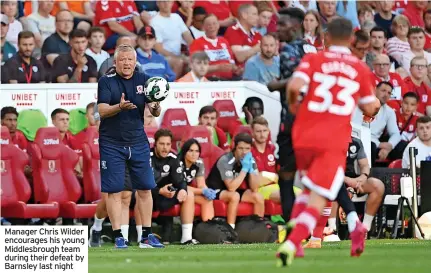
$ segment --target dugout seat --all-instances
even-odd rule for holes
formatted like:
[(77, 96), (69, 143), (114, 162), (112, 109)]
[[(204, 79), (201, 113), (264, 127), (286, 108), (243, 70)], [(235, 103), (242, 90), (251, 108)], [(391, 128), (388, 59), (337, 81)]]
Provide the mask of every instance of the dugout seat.
[(7, 127), (2, 126), (1, 131), (1, 159), (0, 163), (1, 175), (1, 188), (2, 192), (1, 197), (1, 216), (8, 218), (21, 218), (25, 219), (34, 218), (56, 218), (59, 213), (59, 205), (55, 202), (44, 204), (27, 204), (31, 196), (32, 190), (25, 176), (24, 171), (25, 166), (28, 164), (28, 157), (26, 153), (11, 143), (11, 138)]
[(78, 109), (73, 109), (69, 111), (70, 122), (69, 125), (69, 130), (74, 136), (83, 130), (88, 127), (88, 121), (86, 117), (86, 109), (84, 108), (76, 108)]
[(149, 127), (151, 128), (146, 128), (144, 129), (146, 133), (150, 146), (151, 149), (154, 145), (155, 141), (154, 136), (158, 129), (159, 128), (153, 127)]
[(47, 120), (43, 112), (38, 109), (28, 109), (20, 111), (17, 122), (17, 129), (21, 131), (29, 141), (34, 141), (37, 132), (39, 128), (47, 127)]
[(79, 160), (78, 155), (72, 150), (61, 143), (59, 130), (54, 127), (40, 128), (36, 134), (36, 138), (32, 146), (33, 156), (32, 160), (35, 194), (35, 201), (41, 203), (58, 202), (60, 206), (60, 212), (59, 216), (67, 218), (89, 218), (93, 217), (96, 210), (96, 204), (79, 204), (75, 203), (80, 199), (82, 193), (82, 189), (74, 172), (74, 168)]
[(235, 106), (232, 100), (216, 100), (213, 104), (214, 108), (216, 109), (218, 113), (217, 126), (221, 128), (224, 132), (228, 133), (232, 136), (235, 132), (236, 128), (242, 124), (239, 119)]
[(178, 151), (179, 149), (180, 142), (184, 133), (189, 129), (190, 125), (185, 109), (181, 108), (173, 108), (165, 110), (163, 117), (160, 128), (166, 128), (172, 131), (173, 137), (173, 148)]
[(96, 126), (87, 127), (86, 136), (82, 145), (83, 169), (83, 183), (84, 199), (85, 203), (90, 203), (95, 201), (101, 199), (101, 186), (100, 165), (99, 142), (99, 134)]

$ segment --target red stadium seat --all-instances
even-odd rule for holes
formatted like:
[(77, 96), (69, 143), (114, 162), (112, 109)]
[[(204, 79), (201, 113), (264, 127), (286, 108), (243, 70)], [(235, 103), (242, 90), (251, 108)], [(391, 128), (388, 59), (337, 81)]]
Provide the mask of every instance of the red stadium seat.
[(232, 136), (232, 140), (237, 134), (242, 133), (249, 133), (247, 134), (252, 135), (252, 130), (250, 125), (241, 125), (237, 127), (236, 127), (234, 132)]
[[(181, 206), (180, 205), (176, 205), (171, 208), (165, 211), (161, 211), (160, 214), (160, 216), (169, 216), (173, 217), (180, 216), (181, 208)], [(201, 206), (197, 204), (195, 204), (195, 209), (194, 216), (199, 217), (201, 216)], [(153, 214), (154, 216), (154, 213)]]
[(162, 122), (160, 128), (166, 128), (172, 131), (173, 135), (173, 143), (174, 149), (179, 150), (180, 142), (184, 133), (189, 129), (190, 125), (185, 109), (181, 108), (175, 108), (171, 109), (167, 109), (163, 116)]
[(95, 201), (101, 199), (101, 186), (100, 165), (99, 142), (99, 135), (98, 131), (96, 127), (92, 126), (87, 129), (86, 134), (86, 138), (82, 145), (83, 167), (83, 185), (84, 199), (85, 203), (90, 203)]
[(230, 133), (231, 135), (235, 133), (236, 127), (242, 125), (240, 121), (234, 104), (232, 100), (216, 100), (213, 104), (214, 108), (216, 109), (218, 113), (217, 126), (221, 128), (224, 132)]
[[(394, 193), (400, 193), (400, 183), (401, 175), (399, 174), (393, 174), (391, 177), (391, 192)], [(393, 161), (389, 164), (388, 168), (395, 169), (402, 168), (402, 160), (400, 159), (398, 159)]]
[(154, 136), (156, 132), (159, 129), (155, 127), (149, 127), (151, 128), (146, 128), (144, 129), (146, 133), (150, 146), (151, 149), (154, 145), (155, 141)]
[[(252, 203), (242, 202), (240, 202), (238, 206), (237, 212), (237, 216), (246, 216), (253, 215), (254, 210), (253, 205)], [(215, 200), (213, 201), (215, 216), (218, 217), (227, 217), (227, 204), (224, 202), (220, 200)]]
[(281, 205), (274, 202), (270, 200), (265, 200), (265, 215), (283, 215)]
[(24, 171), (25, 166), (28, 164), (28, 158), (27, 154), (8, 141), (11, 139), (8, 129), (4, 126), (1, 127), (1, 160), (0, 164), (1, 174), (1, 188), (2, 192), (1, 197), (1, 216), (9, 218), (22, 218), (26, 219), (31, 218), (56, 218), (59, 213), (59, 205), (55, 202), (44, 204), (27, 204), (27, 203), (31, 196), (31, 188), (25, 176)]
[(96, 210), (96, 204), (79, 204), (75, 203), (80, 199), (82, 193), (82, 189), (74, 172), (74, 168), (79, 160), (78, 155), (72, 150), (61, 143), (58, 129), (50, 127), (48, 128), (41, 128), (37, 131), (35, 140), (32, 146), (33, 155), (32, 162), (35, 193), (35, 201), (41, 203), (58, 202), (60, 206), (60, 212), (59, 216), (67, 218), (89, 218), (93, 217)]
[(400, 159), (398, 159), (393, 161), (389, 164), (388, 168), (402, 168), (402, 160)]

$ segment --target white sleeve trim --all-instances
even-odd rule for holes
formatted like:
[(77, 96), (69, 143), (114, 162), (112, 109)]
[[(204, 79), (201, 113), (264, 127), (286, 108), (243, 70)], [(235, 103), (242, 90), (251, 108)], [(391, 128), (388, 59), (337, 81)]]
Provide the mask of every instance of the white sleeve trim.
[(309, 84), (310, 80), (309, 76), (305, 73), (301, 71), (295, 71), (292, 76), (294, 79), (295, 77), (298, 78), (302, 79), (307, 83), (305, 84)]
[(100, 26), (101, 25), (110, 21), (116, 21), (116, 18), (112, 17), (114, 18), (110, 18), (104, 19), (99, 21)]
[(375, 95), (369, 95), (371, 96), (367, 96), (360, 98), (359, 103), (360, 104), (365, 104), (374, 102), (376, 98)]

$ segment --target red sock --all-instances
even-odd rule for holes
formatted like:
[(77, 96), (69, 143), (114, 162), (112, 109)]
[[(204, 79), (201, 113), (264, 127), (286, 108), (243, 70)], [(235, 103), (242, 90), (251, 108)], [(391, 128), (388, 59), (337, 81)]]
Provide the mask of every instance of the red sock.
[(326, 227), (331, 211), (332, 206), (332, 202), (328, 201), (328, 202), (321, 215), (318, 221), (317, 222), (316, 226), (313, 231), (312, 234), (313, 237), (322, 239), (323, 237), (323, 232), (325, 227)]
[(301, 244), (302, 240), (306, 239), (309, 235), (311, 230), (315, 228), (317, 221), (318, 220), (320, 216), (320, 212), (316, 209), (311, 207), (307, 207), (297, 218), (296, 225), (293, 230), (290, 234), (288, 238), (288, 240), (292, 242), (297, 247)]
[(302, 194), (297, 197), (296, 197), (294, 205), (292, 211), (291, 215), (291, 219), (296, 219), (300, 214), (300, 213), (304, 211), (308, 204), (309, 198), (309, 190), (307, 189), (305, 189)]

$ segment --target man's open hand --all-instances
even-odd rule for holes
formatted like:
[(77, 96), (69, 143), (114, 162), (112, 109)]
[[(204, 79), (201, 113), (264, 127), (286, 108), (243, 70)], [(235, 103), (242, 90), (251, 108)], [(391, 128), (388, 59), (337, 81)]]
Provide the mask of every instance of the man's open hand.
[(119, 106), (121, 110), (131, 110), (137, 108), (137, 106), (130, 102), (131, 101), (125, 100), (125, 95), (123, 92), (122, 95)]

